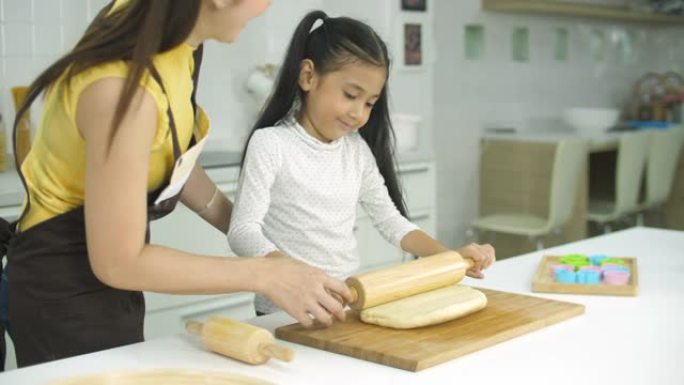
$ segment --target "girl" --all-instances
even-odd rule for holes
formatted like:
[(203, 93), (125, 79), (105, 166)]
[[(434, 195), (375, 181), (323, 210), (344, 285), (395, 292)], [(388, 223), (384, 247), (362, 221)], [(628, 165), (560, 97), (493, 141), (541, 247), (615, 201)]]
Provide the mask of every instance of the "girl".
[(319, 270), (289, 258), (263, 259), (237, 259), (196, 255), (146, 243), (148, 221), (170, 213), (178, 199), (219, 230), (227, 232), (232, 206), (195, 161), (208, 132), (208, 121), (201, 109), (194, 104), (194, 93), (200, 48), (204, 40), (212, 39), (227, 43), (234, 41), (247, 22), (267, 9), (270, 0), (117, 0), (102, 10), (73, 50), (44, 71), (32, 84), (26, 101), (17, 114), (18, 119), (41, 93), (46, 92), (43, 117), (33, 146), (19, 171), (27, 191), (23, 213), (17, 224), (0, 223), (0, 251), (7, 251), (8, 288), (1, 290), (3, 295), (9, 294), (9, 330), (16, 347), (18, 365), (23, 366), (141, 341), (143, 337), (144, 304), (142, 290), (172, 293), (222, 293), (252, 290), (268, 297), (305, 324), (312, 322), (306, 314), (332, 313), (343, 319), (342, 304), (334, 298), (350, 298), (344, 283), (329, 277)]
[[(425, 256), (445, 251), (445, 247), (409, 222), (394, 168), (391, 141), (393, 134), (388, 115), (387, 86), (389, 60), (385, 44), (369, 26), (349, 18), (328, 18), (324, 12), (314, 10), (299, 23), (292, 39), (273, 94), (256, 124), (247, 145), (228, 240), (233, 251), (243, 255), (289, 256), (321, 269), (335, 277), (342, 278), (357, 270), (359, 263), (353, 231), (357, 203), (361, 204), (386, 239), (411, 254)], [(473, 244), (457, 251), (475, 260), (475, 266), (468, 272), (471, 277), (482, 277), (481, 270), (487, 268), (495, 259), (493, 247)], [(262, 296), (256, 296), (257, 313), (268, 313), (277, 309), (276, 305)], [(311, 30), (317, 20), (323, 21), (319, 27)]]

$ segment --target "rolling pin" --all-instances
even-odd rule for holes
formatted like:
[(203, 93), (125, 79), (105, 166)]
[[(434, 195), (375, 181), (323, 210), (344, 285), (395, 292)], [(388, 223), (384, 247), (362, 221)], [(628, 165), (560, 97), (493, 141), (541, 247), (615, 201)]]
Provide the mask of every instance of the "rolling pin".
[(410, 296), (454, 284), (462, 280), (466, 272), (475, 263), (470, 259), (463, 258), (458, 252), (451, 250), (392, 267), (350, 277), (345, 281), (352, 294), (352, 302), (348, 305), (355, 310), (362, 310)]
[(284, 346), (276, 344), (273, 335), (266, 330), (252, 325), (221, 317), (211, 317), (205, 324), (195, 321), (186, 322), (186, 330), (191, 333), (200, 335), (203, 342), (208, 348), (215, 352), (253, 365), (265, 363), (272, 357), (287, 362), (291, 361), (294, 354), (292, 350)]

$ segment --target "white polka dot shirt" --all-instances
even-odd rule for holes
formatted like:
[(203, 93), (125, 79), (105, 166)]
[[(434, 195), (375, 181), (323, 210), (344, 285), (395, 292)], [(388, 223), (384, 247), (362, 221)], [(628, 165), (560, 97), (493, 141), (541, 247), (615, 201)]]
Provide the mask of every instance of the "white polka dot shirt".
[[(391, 199), (369, 147), (358, 133), (352, 133), (329, 143), (324, 143), (308, 134), (294, 119), (288, 119), (276, 126), (257, 130), (252, 137), (248, 146), (232, 214), (228, 238), (230, 248), (239, 256), (262, 256), (277, 250), (289, 256), (321, 269), (331, 276), (341, 279), (346, 278), (361, 265), (353, 231), (359, 202), (385, 239), (398, 247), (405, 234), (419, 228), (401, 215)], [(261, 296), (256, 296), (257, 311), (269, 313), (278, 309)]]

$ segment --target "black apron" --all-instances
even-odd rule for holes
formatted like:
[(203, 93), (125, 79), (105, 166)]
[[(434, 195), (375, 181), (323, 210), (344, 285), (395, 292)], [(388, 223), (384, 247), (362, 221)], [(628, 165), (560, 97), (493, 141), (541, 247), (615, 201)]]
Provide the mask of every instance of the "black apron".
[[(24, 231), (17, 231), (18, 221), (10, 224), (0, 218), (0, 256), (7, 254), (7, 265), (9, 301), (9, 334), (15, 346), (17, 365), (21, 367), (144, 341), (143, 331), (145, 304), (142, 292), (121, 290), (107, 286), (96, 278), (89, 263), (87, 248), (83, 206), (40, 223)], [(168, 183), (148, 195), (148, 221), (160, 218), (173, 211), (180, 197), (180, 193), (159, 203), (153, 204)], [(176, 127), (170, 104), (167, 112), (173, 145), (174, 163), (181, 156)], [(195, 50), (195, 65), (192, 101), (195, 108), (195, 93), (202, 52), (202, 45)], [(151, 67), (150, 72), (165, 94), (165, 88), (155, 68)], [(4, 334), (0, 328), (2, 352), (1, 359), (4, 364)], [(29, 210), (30, 200), (27, 192), (27, 202), (22, 216)], [(17, 167), (22, 182), (27, 185), (19, 168)], [(149, 242), (149, 221), (145, 240)], [(190, 146), (194, 145), (194, 136)]]

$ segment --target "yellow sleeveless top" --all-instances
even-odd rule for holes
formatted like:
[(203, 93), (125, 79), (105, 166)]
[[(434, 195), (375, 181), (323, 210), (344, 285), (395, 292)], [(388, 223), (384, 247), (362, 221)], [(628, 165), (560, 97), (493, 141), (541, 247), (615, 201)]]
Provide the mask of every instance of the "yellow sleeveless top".
[[(86, 161), (85, 142), (76, 125), (76, 107), (82, 91), (96, 81), (110, 77), (126, 78), (129, 66), (122, 60), (96, 66), (73, 77), (67, 86), (62, 75), (50, 88), (44, 101), (43, 114), (30, 151), (21, 167), (30, 193), (30, 209), (20, 223), (20, 230), (25, 230), (39, 223), (83, 205)], [(169, 101), (176, 124), (181, 152), (186, 151), (193, 132), (194, 124), (191, 96), (193, 88), (192, 75), (194, 66), (192, 46), (184, 43), (170, 50), (156, 55), (153, 62), (164, 84), (166, 95), (149, 74), (145, 73), (139, 85), (152, 96), (157, 106), (158, 114), (158, 123), (150, 157), (150, 167), (147, 186), (149, 192), (154, 191), (169, 179), (174, 166), (173, 145), (167, 113)], [(202, 110), (198, 108), (197, 127), (200, 137), (207, 133), (208, 121)]]

